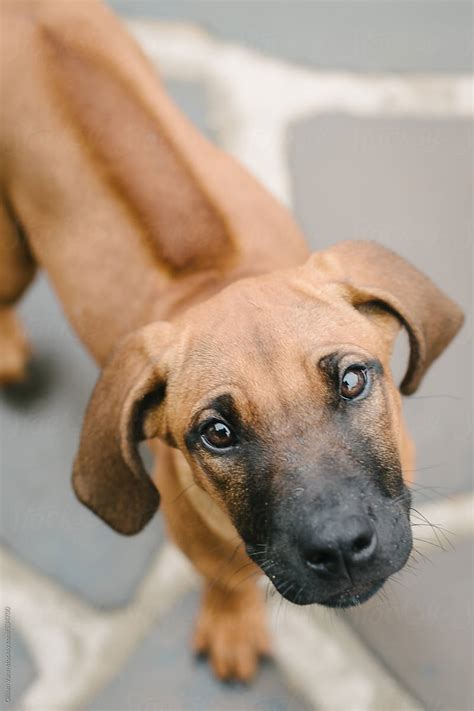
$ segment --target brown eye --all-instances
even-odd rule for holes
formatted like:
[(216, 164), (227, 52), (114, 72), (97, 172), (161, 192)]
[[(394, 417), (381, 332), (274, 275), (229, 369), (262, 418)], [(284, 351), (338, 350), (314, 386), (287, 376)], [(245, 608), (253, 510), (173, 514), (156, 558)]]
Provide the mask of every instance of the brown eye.
[(340, 388), (340, 393), (343, 398), (347, 400), (351, 400), (356, 398), (363, 394), (366, 389), (368, 380), (367, 372), (366, 368), (359, 366), (352, 366), (347, 368), (342, 378)]
[(217, 449), (225, 449), (234, 445), (235, 441), (235, 437), (230, 428), (222, 421), (216, 419), (205, 423), (200, 432), (201, 440), (206, 447), (212, 450)]

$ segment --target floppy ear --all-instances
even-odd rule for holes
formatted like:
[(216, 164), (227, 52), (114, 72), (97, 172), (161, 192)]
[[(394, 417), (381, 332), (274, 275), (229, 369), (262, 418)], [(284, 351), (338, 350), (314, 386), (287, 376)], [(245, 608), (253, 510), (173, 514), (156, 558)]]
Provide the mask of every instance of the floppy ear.
[(410, 344), (410, 355), (408, 368), (400, 387), (402, 394), (412, 394), (418, 387), (426, 371), (434, 360), (449, 344), (463, 323), (463, 315), (459, 307), (430, 280), (405, 260), (390, 250), (372, 242), (355, 241), (342, 243), (310, 257), (311, 266), (322, 272), (325, 280), (343, 282), (349, 286), (348, 295), (354, 306), (368, 313), (370, 305), (381, 307), (396, 315), (408, 332)]
[(164, 323), (156, 323), (147, 326), (129, 335), (112, 354), (98, 380), (86, 411), (78, 450), (73, 471), (73, 486), (76, 494), (83, 503), (119, 533), (130, 535), (140, 532), (159, 507), (159, 493), (143, 467), (137, 448), (139, 441), (155, 436), (156, 431), (147, 431), (146, 415), (157, 408), (163, 400), (166, 388), (165, 371), (161, 358), (164, 349), (169, 340), (171, 325)]

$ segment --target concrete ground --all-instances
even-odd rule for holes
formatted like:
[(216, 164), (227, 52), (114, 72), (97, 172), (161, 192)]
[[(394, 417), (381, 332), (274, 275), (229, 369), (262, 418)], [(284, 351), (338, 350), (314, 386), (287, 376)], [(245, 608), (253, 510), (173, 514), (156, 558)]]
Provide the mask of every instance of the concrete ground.
[[(419, 451), (414, 494), (417, 509), (432, 500), (448, 507), (472, 491), (472, 337), (471, 322), (472, 194), (472, 87), (464, 79), (472, 70), (472, 5), (467, 2), (238, 2), (114, 0), (112, 7), (128, 16), (189, 23), (210, 33), (211, 42), (179, 25), (164, 32), (146, 23), (131, 26), (163, 71), (175, 100), (206, 133), (238, 156), (292, 208), (312, 247), (318, 249), (343, 239), (370, 238), (395, 249), (429, 275), (463, 306), (468, 316), (464, 330), (429, 373), (420, 391), (405, 403), (407, 417)], [(371, 674), (394, 680), (408, 694), (377, 701), (335, 702), (332, 689), (312, 697), (305, 679), (322, 666), (319, 658), (300, 659), (296, 634), (287, 644), (297, 674), (284, 674), (285, 665), (266, 664), (254, 686), (245, 689), (220, 685), (212, 679), (206, 666), (191, 658), (186, 647), (199, 597), (193, 586), (181, 595), (168, 580), (168, 608), (142, 632), (134, 647), (116, 642), (128, 651), (101, 676), (78, 663), (68, 666), (63, 660), (75, 660), (74, 644), (87, 646), (103, 623), (133, 606), (148, 583), (164, 536), (159, 516), (135, 539), (120, 538), (76, 502), (68, 480), (83, 414), (97, 371), (67, 326), (44, 276), (39, 277), (19, 307), (36, 350), (30, 384), (4, 392), (1, 399), (2, 535), (6, 576), (6, 604), (11, 610), (11, 703), (18, 708), (54, 709), (87, 708), (91, 711), (146, 710), (265, 709), (274, 711), (313, 708), (398, 710), (408, 697), (429, 710), (464, 711), (473, 708), (472, 536), (441, 534), (441, 552), (428, 527), (418, 527), (421, 551), (433, 550), (387, 588), (387, 595), (330, 621), (335, 631), (340, 623), (373, 661)], [(77, 629), (72, 636), (61, 636), (65, 628), (73, 629), (73, 616), (91, 626), (89, 643)], [(108, 664), (96, 647), (83, 655), (97, 667)], [(234, 71), (232, 42), (245, 48)], [(285, 615), (278, 620), (276, 633), (285, 628)], [(126, 626), (126, 635), (134, 635), (138, 624)], [(95, 681), (80, 686), (80, 674)], [(46, 616), (47, 604), (57, 599), (57, 603)], [(114, 645), (101, 648), (114, 657)], [(264, 56), (283, 61), (269, 65)], [(304, 623), (311, 636), (312, 617)], [(335, 684), (348, 683), (344, 673)], [(326, 102), (325, 90), (335, 97)]]

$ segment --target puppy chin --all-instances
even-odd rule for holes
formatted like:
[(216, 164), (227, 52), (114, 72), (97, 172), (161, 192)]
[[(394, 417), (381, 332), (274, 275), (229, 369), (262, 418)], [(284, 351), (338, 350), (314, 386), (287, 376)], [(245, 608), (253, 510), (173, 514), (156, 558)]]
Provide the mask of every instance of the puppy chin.
[[(366, 586), (357, 586), (327, 597), (323, 597), (315, 591), (310, 588), (305, 588), (298, 591), (296, 586), (288, 591), (288, 586), (282, 585), (276, 580), (272, 580), (275, 587), (282, 596), (290, 602), (302, 606), (316, 604), (330, 608), (343, 609), (361, 605), (367, 601), (381, 589), (386, 581), (386, 577), (372, 582)], [(296, 589), (296, 594), (292, 591)]]
[(384, 578), (373, 583), (369, 588), (357, 590), (352, 590), (332, 596), (318, 602), (318, 604), (328, 607), (342, 609), (357, 606), (367, 601), (381, 589), (387, 579)]

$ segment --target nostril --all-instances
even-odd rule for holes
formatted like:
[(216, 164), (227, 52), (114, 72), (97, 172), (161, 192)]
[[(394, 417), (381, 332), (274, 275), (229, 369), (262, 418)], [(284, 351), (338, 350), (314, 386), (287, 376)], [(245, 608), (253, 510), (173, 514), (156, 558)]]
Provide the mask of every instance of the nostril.
[(358, 553), (369, 547), (373, 538), (372, 534), (365, 533), (358, 536), (353, 542), (350, 550), (354, 553)]
[(307, 556), (307, 560), (310, 565), (317, 566), (326, 566), (330, 564), (334, 561), (334, 554), (327, 552), (315, 552)]
[(377, 546), (377, 539), (375, 531), (367, 531), (358, 535), (352, 542), (349, 552), (348, 558), (351, 563), (356, 563), (368, 561), (372, 556)]
[(307, 552), (305, 556), (305, 561), (308, 566), (319, 573), (331, 573), (336, 571), (340, 565), (340, 556), (337, 551), (328, 549), (314, 549), (314, 550)]

